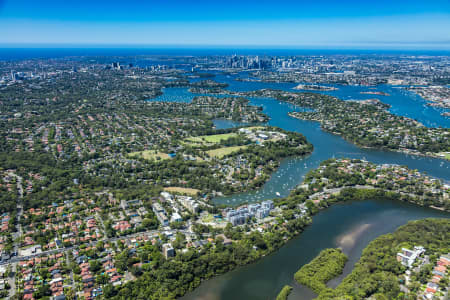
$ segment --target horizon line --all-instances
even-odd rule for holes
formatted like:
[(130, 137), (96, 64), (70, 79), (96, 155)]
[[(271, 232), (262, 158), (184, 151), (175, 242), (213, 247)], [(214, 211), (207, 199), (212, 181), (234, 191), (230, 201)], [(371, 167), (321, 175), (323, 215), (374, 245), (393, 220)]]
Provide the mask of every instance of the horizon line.
[(270, 50), (274, 49), (281, 50), (354, 50), (393, 50), (416, 51), (420, 50), (433, 51), (450, 51), (450, 41), (440, 41), (438, 42), (376, 42), (329, 44), (313, 44), (283, 45), (269, 44), (265, 45), (261, 44), (180, 44), (172, 43), (168, 44), (134, 43), (44, 43), (29, 43), (25, 42), (17, 43), (4, 43), (0, 42), (0, 48), (52, 48), (144, 48), (148, 49), (155, 48), (169, 48), (192, 49), (205, 48), (214, 49), (229, 49), (233, 48), (244, 49), (263, 49)]

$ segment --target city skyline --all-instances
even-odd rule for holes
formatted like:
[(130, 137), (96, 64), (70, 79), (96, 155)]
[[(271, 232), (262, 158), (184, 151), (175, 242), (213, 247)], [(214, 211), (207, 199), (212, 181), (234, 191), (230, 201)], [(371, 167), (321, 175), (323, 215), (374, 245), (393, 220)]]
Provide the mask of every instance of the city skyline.
[(446, 1), (397, 1), (393, 3), (382, 1), (375, 3), (361, 3), (357, 1), (320, 1), (313, 3), (302, 1), (280, 1), (273, 3), (266, 1), (246, 1), (242, 4), (237, 1), (217, 2), (198, 1), (191, 3), (180, 1), (151, 1), (143, 4), (133, 0), (124, 4), (119, 1), (67, 1), (63, 3), (56, 1), (42, 1), (36, 2), (24, 0), (2, 0), (0, 4), (0, 26), (5, 29), (0, 38), (0, 45), (13, 45), (53, 44), (62, 45), (103, 45), (194, 46), (205, 45), (209, 46), (296, 47), (346, 48), (433, 49), (450, 50), (450, 4)]

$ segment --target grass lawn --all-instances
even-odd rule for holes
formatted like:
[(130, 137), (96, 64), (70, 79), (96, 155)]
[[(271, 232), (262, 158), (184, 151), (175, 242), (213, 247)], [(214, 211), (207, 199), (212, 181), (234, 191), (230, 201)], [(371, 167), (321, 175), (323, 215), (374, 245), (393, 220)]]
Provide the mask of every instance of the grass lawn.
[(214, 216), (211, 214), (209, 214), (207, 215), (202, 218), (202, 222), (206, 223), (210, 223), (214, 221)]
[(237, 151), (241, 149), (244, 149), (248, 147), (248, 146), (243, 145), (245, 146), (239, 146), (225, 147), (207, 151), (206, 153), (211, 157), (221, 158), (227, 155)]
[[(201, 221), (204, 223), (212, 223), (216, 225), (222, 226), (226, 224), (228, 222), (221, 218), (215, 218), (213, 214), (208, 213), (207, 215), (201, 217)], [(212, 225), (215, 227), (217, 226)]]
[(191, 145), (202, 144), (205, 142), (201, 139), (200, 135), (199, 137), (190, 137), (185, 139), (184, 143)]
[(212, 144), (220, 143), (221, 140), (226, 140), (232, 137), (238, 136), (237, 135), (236, 133), (228, 133), (226, 134), (222, 134), (212, 135), (193, 137), (187, 138), (186, 141), (197, 143), (203, 143), (201, 144), (210, 143), (214, 143)]
[(170, 158), (168, 154), (160, 152), (158, 152), (155, 150), (146, 150), (144, 151), (135, 152), (128, 154), (132, 157), (141, 157), (145, 159), (152, 160), (150, 159), (158, 160), (158, 158), (161, 160), (169, 159)]
[(178, 193), (188, 195), (196, 196), (200, 191), (201, 190), (191, 188), (175, 187), (165, 187), (164, 190), (165, 191), (173, 193)]
[(450, 153), (448, 152), (441, 152), (437, 154), (442, 155), (444, 155), (442, 157), (448, 160), (450, 160)]

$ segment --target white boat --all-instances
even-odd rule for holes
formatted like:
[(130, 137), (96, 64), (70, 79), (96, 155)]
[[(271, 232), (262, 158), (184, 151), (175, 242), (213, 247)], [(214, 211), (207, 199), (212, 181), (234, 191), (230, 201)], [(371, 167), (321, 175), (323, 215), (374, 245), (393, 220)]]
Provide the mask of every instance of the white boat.
[(279, 192), (276, 192), (276, 194), (278, 197), (282, 197), (281, 196)]

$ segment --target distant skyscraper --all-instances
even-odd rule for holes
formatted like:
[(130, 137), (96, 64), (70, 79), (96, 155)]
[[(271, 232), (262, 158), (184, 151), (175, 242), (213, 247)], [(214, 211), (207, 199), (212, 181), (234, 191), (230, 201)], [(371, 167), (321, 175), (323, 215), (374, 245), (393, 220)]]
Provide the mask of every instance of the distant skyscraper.
[(112, 68), (115, 69), (120, 70), (120, 63), (118, 62), (113, 62), (112, 64)]

